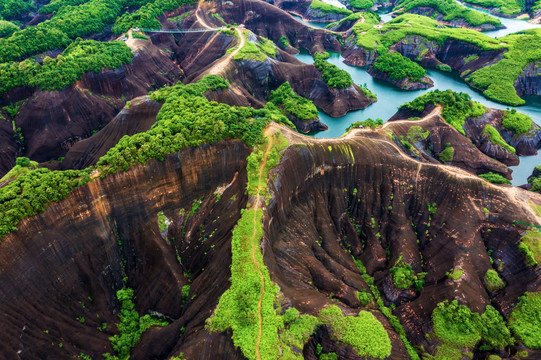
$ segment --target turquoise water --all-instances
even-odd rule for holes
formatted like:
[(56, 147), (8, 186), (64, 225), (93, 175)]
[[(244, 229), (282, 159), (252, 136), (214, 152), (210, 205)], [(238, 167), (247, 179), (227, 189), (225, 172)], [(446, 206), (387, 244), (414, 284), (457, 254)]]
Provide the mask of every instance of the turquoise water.
[[(435, 70), (428, 70), (427, 74), (434, 82), (434, 88), (412, 91), (404, 91), (385, 82), (373, 78), (362, 68), (350, 66), (343, 63), (341, 55), (333, 53), (328, 61), (349, 72), (354, 82), (360, 85), (366, 84), (369, 89), (377, 95), (378, 101), (365, 109), (351, 112), (339, 118), (333, 118), (320, 111), (319, 116), (321, 121), (329, 126), (329, 130), (316, 133), (311, 135), (317, 138), (332, 137), (330, 138), (340, 137), (351, 123), (369, 118), (380, 118), (386, 121), (395, 114), (401, 104), (408, 102), (427, 92), (435, 89), (444, 90), (450, 89), (454, 91), (468, 93), (472, 98), (488, 107), (500, 109), (506, 109), (507, 107), (484, 98), (481, 94), (468, 87), (456, 74), (443, 72)], [(534, 167), (541, 164), (541, 152), (538, 156), (521, 157), (521, 162), (519, 166), (513, 168), (513, 185), (521, 185), (527, 183), (526, 179), (532, 172)], [(530, 115), (536, 123), (541, 124), (541, 102), (540, 97), (531, 97), (526, 99), (528, 104), (517, 109), (521, 112)], [(295, 57), (301, 61), (308, 64), (313, 63), (313, 58), (308, 54), (302, 53)]]
[(541, 26), (540, 24), (531, 24), (524, 20), (510, 19), (497, 16), (494, 15), (485, 10), (475, 8), (465, 3), (457, 1), (462, 5), (468, 8), (485, 13), (486, 13), (498, 18), (501, 22), (506, 28), (498, 30), (483, 32), (487, 35), (495, 38), (499, 38), (507, 35), (513, 33), (520, 31), (529, 29), (540, 28)]

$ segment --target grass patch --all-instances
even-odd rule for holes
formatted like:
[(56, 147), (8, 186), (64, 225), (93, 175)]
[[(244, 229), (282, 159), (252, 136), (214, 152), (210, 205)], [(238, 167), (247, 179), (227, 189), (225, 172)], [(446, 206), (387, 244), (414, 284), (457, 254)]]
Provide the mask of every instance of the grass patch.
[(388, 74), (392, 80), (400, 80), (406, 78), (414, 82), (419, 82), (426, 74), (426, 70), (416, 63), (397, 52), (390, 53), (390, 52), (382, 55), (377, 58), (374, 64), (374, 69)]
[(502, 176), (502, 175), (491, 172), (484, 174), (477, 175), (481, 178), (495, 184), (506, 184), (510, 185), (511, 181)]
[(341, 8), (333, 5), (331, 5), (319, 0), (313, 0), (311, 4), (310, 5), (311, 8), (315, 10), (319, 10), (325, 13), (332, 13), (344, 15), (350, 15), (354, 12), (345, 8)]
[(484, 278), (485, 284), (489, 292), (494, 292), (498, 290), (500, 290), (504, 288), (506, 284), (505, 283), (500, 277), (498, 273), (494, 270), (493, 269), (489, 269), (486, 273)]
[(510, 327), (516, 337), (522, 341), (528, 348), (535, 349), (541, 348), (541, 292), (527, 292), (522, 296), (520, 297), (517, 305), (511, 314), (509, 321)]
[(454, 148), (452, 147), (450, 143), (446, 143), (444, 150), (438, 155), (439, 159), (442, 163), (447, 163), (452, 161), (454, 156)]
[(514, 109), (510, 111), (505, 111), (502, 120), (502, 126), (505, 128), (515, 132), (516, 134), (521, 135), (527, 133), (531, 128), (533, 123), (531, 117), (527, 115), (519, 113)]
[(501, 25), (501, 21), (496, 18), (474, 10), (469, 9), (461, 5), (457, 2), (453, 0), (400, 0), (394, 10), (400, 13), (408, 12), (416, 8), (423, 7), (427, 7), (432, 8), (444, 16), (443, 21), (451, 21), (457, 19), (462, 19), (471, 26), (478, 26), (488, 24), (499, 26)]
[(489, 141), (493, 144), (498, 146), (511, 153), (511, 154), (515, 154), (516, 152), (515, 148), (508, 144), (507, 143), (501, 136), (497, 129), (492, 126), (493, 125), (487, 124), (484, 127), (483, 132), (483, 136), (488, 136)]
[(342, 310), (334, 305), (332, 305), (320, 311), (320, 319), (323, 324), (331, 326), (332, 332), (332, 336), (339, 341), (349, 345), (361, 356), (367, 356), (382, 359), (388, 357), (391, 352), (391, 343), (387, 332), (379, 321), (375, 318), (373, 314), (367, 311), (361, 311), (357, 317), (343, 315)]
[(282, 109), (285, 115), (290, 115), (302, 120), (310, 120), (318, 117), (318, 111), (313, 102), (300, 96), (293, 91), (289, 82), (284, 82), (276, 91), (271, 91), (271, 95), (269, 99), (272, 102), (281, 109)]
[(534, 266), (541, 263), (541, 233), (534, 231), (527, 231), (525, 235), (521, 237), (519, 245), (519, 251), (524, 255), (526, 263), (530, 266)]
[(448, 90), (444, 91), (434, 90), (419, 97), (412, 101), (402, 105), (400, 108), (406, 108), (420, 112), (424, 111), (427, 104), (439, 105), (442, 106), (442, 118), (462, 134), (465, 135), (463, 127), (466, 118), (471, 117), (477, 117), (481, 116), (487, 112), (487, 109), (480, 103), (472, 101), (470, 96), (467, 94), (462, 92), (458, 93)]

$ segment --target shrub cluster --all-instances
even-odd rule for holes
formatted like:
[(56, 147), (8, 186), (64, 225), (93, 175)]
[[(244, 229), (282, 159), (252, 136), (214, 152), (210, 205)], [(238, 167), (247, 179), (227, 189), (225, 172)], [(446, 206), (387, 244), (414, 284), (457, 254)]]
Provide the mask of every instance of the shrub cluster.
[(35, 87), (44, 90), (60, 90), (81, 79), (82, 75), (91, 71), (97, 72), (107, 69), (114, 69), (131, 62), (133, 55), (130, 49), (124, 42), (100, 42), (92, 40), (83, 40), (78, 38), (60, 55), (55, 58), (45, 57), (42, 65), (32, 60), (28, 59), (21, 62), (10, 62), (0, 64), (0, 94), (17, 87), (24, 86)]
[(523, 114), (517, 112), (515, 108), (510, 111), (505, 111), (502, 120), (502, 126), (507, 129), (516, 132), (516, 134), (521, 135), (527, 133), (531, 128), (533, 123), (531, 117), (527, 115)]
[(353, 83), (351, 76), (347, 71), (340, 69), (335, 65), (328, 62), (327, 59), (331, 56), (327, 53), (320, 54), (316, 52), (313, 56), (315, 61), (314, 64), (317, 69), (321, 72), (323, 79), (328, 86), (341, 89), (350, 87)]
[(274, 91), (271, 91), (270, 101), (283, 110), (286, 115), (291, 115), (302, 120), (310, 120), (318, 117), (318, 111), (313, 102), (296, 94), (291, 87), (290, 82), (286, 82)]
[(121, 305), (121, 310), (119, 314), (120, 323), (116, 325), (120, 333), (109, 338), (116, 355), (112, 355), (108, 353), (104, 354), (104, 359), (109, 360), (120, 360), (129, 359), (131, 351), (135, 346), (139, 340), (143, 332), (152, 326), (167, 326), (169, 323), (163, 320), (154, 319), (148, 314), (141, 317), (135, 308), (135, 304), (133, 302), (134, 292), (131, 288), (124, 288), (117, 291), (117, 299)]
[(491, 172), (488, 172), (488, 173), (477, 175), (481, 178), (495, 184), (511, 184), (511, 181), (499, 174)]
[(426, 70), (418, 64), (407, 58), (397, 52), (388, 52), (378, 57), (374, 64), (374, 69), (388, 74), (392, 80), (399, 80), (407, 78), (414, 82), (419, 82), (426, 74)]
[(516, 152), (515, 148), (510, 145), (502, 138), (500, 134), (495, 127), (489, 124), (485, 124), (483, 131), (483, 136), (487, 136), (490, 142), (498, 146), (499, 146), (512, 154), (515, 154)]
[(415, 274), (410, 264), (405, 264), (403, 260), (403, 256), (401, 255), (393, 267), (390, 268), (390, 273), (396, 288), (401, 290), (413, 288), (418, 291), (419, 291), (423, 288), (425, 281), (424, 279), (427, 273), (425, 272)]
[(441, 105), (443, 107), (442, 112), (442, 116), (446, 122), (447, 122), (463, 135), (465, 134), (463, 127), (466, 118), (471, 117), (479, 117), (486, 113), (487, 110), (484, 106), (477, 102), (472, 101), (469, 95), (461, 92), (457, 93), (450, 90), (441, 91), (439, 90), (434, 90), (419, 97), (412, 101), (402, 105), (400, 108), (406, 108), (420, 112), (424, 111), (427, 104)]
[(493, 17), (477, 11), (466, 8), (454, 0), (400, 0), (395, 8), (401, 12), (407, 12), (420, 7), (427, 7), (432, 8), (444, 16), (443, 21), (449, 21), (460, 18), (464, 19), (470, 26), (477, 26), (485, 24), (490, 24), (498, 26), (501, 25), (501, 21)]
[(335, 304), (320, 311), (320, 319), (323, 324), (331, 326), (332, 334), (337, 340), (352, 346), (360, 356), (383, 359), (389, 356), (391, 352), (391, 343), (387, 332), (381, 323), (375, 318), (373, 314), (367, 311), (361, 311), (357, 317), (349, 316), (344, 316), (341, 310)]
[(383, 125), (383, 120), (379, 118), (375, 120), (369, 118), (367, 119), (362, 121), (358, 121), (354, 122), (351, 124), (346, 128), (346, 132), (347, 132), (355, 128), (359, 128), (359, 127), (375, 129), (378, 127)]
[(541, 315), (541, 292), (526, 292), (523, 296), (519, 298), (519, 302), (511, 314), (509, 321), (510, 327), (517, 338), (524, 342), (527, 347), (533, 349), (537, 349), (541, 348), (541, 323), (540, 319)]
[(319, 10), (325, 13), (332, 13), (344, 15), (349, 15), (353, 13), (352, 11), (348, 9), (335, 6), (324, 2), (319, 0), (312, 0), (310, 7), (315, 10)]
[(515, 343), (506, 325), (502, 316), (492, 306), (487, 305), (485, 312), (481, 315), (475, 312), (471, 312), (469, 308), (463, 305), (459, 305), (457, 300), (450, 302), (446, 301), (438, 304), (432, 314), (435, 335), (446, 344), (456, 347), (466, 347), (473, 348), (482, 340), (486, 349), (494, 349), (496, 350)]

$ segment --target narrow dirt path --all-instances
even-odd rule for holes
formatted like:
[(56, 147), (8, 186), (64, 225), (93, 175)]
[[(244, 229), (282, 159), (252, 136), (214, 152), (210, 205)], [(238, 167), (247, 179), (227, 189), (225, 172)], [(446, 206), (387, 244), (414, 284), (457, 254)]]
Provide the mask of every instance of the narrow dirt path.
[(195, 14), (198, 21), (202, 26), (208, 29), (214, 29), (214, 28), (208, 25), (205, 21), (199, 14), (199, 12), (201, 5), (204, 1), (205, 0), (199, 0), (197, 10), (196, 8)]
[(243, 32), (244, 31), (236, 27), (236, 31), (240, 39), (238, 47), (232, 52), (228, 55), (222, 58), (210, 69), (208, 73), (211, 74), (216, 75), (222, 72), (229, 63), (239, 52), (244, 46), (245, 44), (245, 40)]
[[(261, 264), (257, 261), (256, 256), (255, 240), (257, 232), (257, 212), (254, 210), (254, 230), (251, 243), (252, 245), (252, 260), (256, 266), (256, 270), (260, 273), (262, 284), (260, 296), (258, 303), (259, 331), (256, 343), (256, 356), (258, 360), (261, 360), (260, 351), (259, 347), (262, 335), (262, 316), (261, 311), (263, 298), (265, 291), (265, 281), (263, 273), (261, 270)], [(267, 148), (265, 150), (264, 155), (259, 167), (259, 178), (257, 190), (257, 198), (252, 208), (255, 210), (261, 208), (264, 197), (260, 195), (264, 187), (266, 187), (267, 182), (262, 182), (262, 180), (268, 158), (268, 154), (274, 143), (272, 136), (266, 136), (270, 134), (270, 126), (264, 132), (264, 134), (268, 140)]]

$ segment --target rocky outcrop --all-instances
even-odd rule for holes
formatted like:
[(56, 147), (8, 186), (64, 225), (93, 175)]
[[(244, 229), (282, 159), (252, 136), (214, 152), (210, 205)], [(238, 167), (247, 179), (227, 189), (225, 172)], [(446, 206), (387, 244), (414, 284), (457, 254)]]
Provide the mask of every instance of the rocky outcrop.
[(428, 76), (423, 76), (420, 81), (412, 81), (410, 78), (406, 77), (402, 79), (398, 79), (394, 80), (390, 77), (388, 73), (377, 70), (373, 67), (371, 67), (367, 72), (374, 78), (388, 82), (404, 90), (411, 90), (426, 89), (434, 86), (433, 82)]
[(156, 121), (156, 117), (163, 104), (150, 100), (148, 96), (144, 96), (131, 101), (130, 105), (125, 108), (110, 122), (101, 130), (94, 135), (78, 142), (69, 149), (62, 164), (62, 169), (83, 169), (87, 167), (95, 165), (101, 156), (105, 155), (110, 148), (115, 146), (123, 136), (127, 135), (129, 136), (149, 130)]
[(280, 0), (276, 0), (271, 2), (276, 6), (286, 11), (294, 14), (301, 17), (306, 21), (313, 21), (320, 22), (329, 23), (340, 20), (345, 17), (345, 15), (334, 13), (327, 13), (320, 10), (314, 9), (310, 6), (312, 2), (311, 0), (305, 1), (294, 1), (288, 0), (284, 1)]
[[(409, 139), (409, 143), (416, 149), (413, 152), (404, 147), (402, 149), (420, 161), (432, 164), (436, 164), (440, 163), (439, 156), (444, 150), (447, 143), (453, 148), (454, 152), (452, 160), (448, 163), (472, 174), (483, 174), (489, 172), (499, 173), (508, 178), (511, 178), (511, 170), (495, 156), (497, 153), (485, 153), (480, 145), (472, 142), (468, 137), (464, 136), (446, 122), (441, 116), (436, 114), (432, 116), (429, 115), (435, 108), (429, 104), (423, 113), (411, 112), (403, 109), (393, 116), (385, 126), (385, 129), (389, 129), (394, 135), (397, 145), (402, 147), (402, 145), (400, 141), (401, 137), (407, 137), (410, 131), (413, 126), (418, 126), (422, 128), (424, 132), (428, 131), (429, 135), (425, 140), (421, 141), (413, 142)], [(514, 157), (513, 162), (509, 161), (507, 165), (514, 165), (518, 164), (518, 158)], [(423, 118), (420, 120), (407, 120), (410, 118), (417, 118), (419, 117)]]
[[(239, 142), (223, 142), (213, 146), (204, 146), (168, 156), (163, 162), (155, 161), (86, 185), (74, 191), (69, 198), (48, 208), (42, 215), (22, 221), (17, 232), (3, 238), (0, 247), (0, 314), (0, 327), (3, 333), (1, 358), (41, 359), (46, 358), (67, 359), (83, 353), (96, 359), (106, 352), (113, 352), (108, 338), (116, 332), (117, 314), (120, 308), (114, 293), (124, 285), (122, 277), (129, 277), (126, 285), (134, 289), (136, 308), (141, 315), (155, 310), (173, 321), (168, 327), (152, 329), (146, 332), (131, 355), (132, 359), (168, 358), (182, 351), (189, 358), (208, 359), (223, 358), (240, 359), (239, 352), (233, 348), (230, 337), (225, 333), (209, 335), (204, 328), (204, 323), (223, 292), (228, 287), (231, 231), (246, 204), (245, 188), (247, 147)], [(193, 200), (204, 199), (197, 214), (181, 225), (190, 231), (190, 235), (164, 241), (158, 228), (157, 213), (162, 211), (179, 225), (179, 209), (191, 210)], [(191, 284), (190, 296), (186, 304), (182, 305), (182, 286)], [(215, 189), (230, 184), (222, 195), (222, 204), (216, 202)], [(204, 243), (201, 237), (212, 233), (211, 240)]]
[(514, 86), (519, 96), (530, 95), (541, 95), (541, 61), (538, 61), (534, 63), (529, 63), (523, 70), (515, 81)]
[[(240, 351), (233, 346), (229, 332), (210, 334), (203, 327), (229, 282), (231, 232), (248, 200), (246, 194), (246, 158), (251, 151), (241, 142), (231, 141), (191, 148), (155, 161), (94, 181), (73, 191), (68, 198), (46, 208), (42, 214), (23, 220), (16, 231), (4, 237), (0, 245), (0, 321), (4, 357), (68, 359), (81, 353), (94, 357), (112, 350), (108, 338), (115, 333), (119, 307), (114, 292), (124, 286), (122, 278), (128, 277), (127, 285), (135, 290), (137, 311), (142, 314), (156, 311), (172, 321), (164, 328), (152, 328), (145, 332), (130, 356), (134, 359), (169, 358), (182, 352), (189, 359), (242, 359)], [(393, 312), (401, 321), (411, 342), (432, 354), (437, 343), (424, 335), (431, 331), (431, 313), (438, 302), (456, 298), (478, 313), (491, 303), (507, 317), (512, 305), (523, 292), (541, 290), (541, 276), (527, 267), (516, 245), (523, 228), (511, 225), (515, 219), (532, 223), (539, 222), (528, 203), (541, 201), (540, 195), (521, 190), (510, 192), (505, 187), (493, 185), (454, 168), (416, 161), (402, 153), (383, 130), (355, 130), (342, 139), (319, 140), (302, 137), (282, 127), (291, 144), (277, 167), (270, 172), (270, 197), (263, 220), (262, 252), (272, 280), (280, 287), (283, 306), (294, 306), (302, 313), (315, 315), (327, 304), (338, 304), (348, 315), (363, 310), (355, 292), (369, 289), (352, 258), (361, 259), (389, 305), (396, 295), (386, 290), (389, 269), (400, 256), (418, 272), (427, 271), (426, 285), (418, 294), (405, 296)], [(320, 327), (303, 349), (305, 357), (313, 359), (316, 343), (348, 360), (358, 358), (351, 349), (333, 340), (327, 327)], [(481, 280), (487, 269), (492, 269), (491, 258), (500, 265), (501, 275), (508, 286), (490, 297)], [(391, 359), (409, 359), (402, 342), (385, 317), (375, 309), (373, 313), (389, 333), (392, 345)], [(165, 241), (158, 227), (158, 211), (171, 220)], [(460, 267), (465, 272), (460, 281), (445, 280), (447, 270)], [(191, 284), (188, 302), (182, 306), (182, 286)], [(200, 209), (189, 215), (194, 200), (201, 199)], [(429, 216), (428, 203), (436, 210)]]
[(15, 160), (20, 150), (20, 144), (17, 143), (17, 138), (10, 122), (4, 120), (0, 120), (0, 178), (8, 172), (15, 164)]

